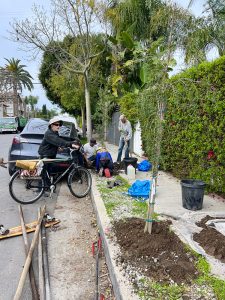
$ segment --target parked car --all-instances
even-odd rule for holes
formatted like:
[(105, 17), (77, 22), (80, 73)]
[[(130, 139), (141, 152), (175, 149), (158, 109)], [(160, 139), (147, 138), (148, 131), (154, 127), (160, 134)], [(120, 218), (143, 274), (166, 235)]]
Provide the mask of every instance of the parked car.
[(82, 130), (78, 125), (76, 118), (74, 117), (61, 115), (61, 117), (59, 114), (59, 117), (63, 118), (62, 119), (62, 120), (66, 118), (67, 122), (70, 122), (75, 124), (75, 126), (77, 133), (78, 138), (81, 139), (83, 137), (83, 133)]
[(7, 133), (11, 132), (15, 132), (14, 133), (18, 131), (18, 118), (16, 117), (1, 117), (0, 120), (0, 133), (7, 132)]
[[(48, 127), (48, 120), (38, 118), (34, 118), (29, 120), (21, 133), (17, 135), (13, 138), (11, 146), (9, 150), (8, 161), (36, 159), (39, 157), (38, 150), (44, 136), (44, 134)], [(70, 122), (72, 120), (65, 117), (62, 117), (63, 123), (62, 128), (61, 126), (58, 134), (68, 141), (73, 140), (77, 137), (77, 131), (74, 122)], [(11, 176), (16, 170), (15, 162), (8, 163), (8, 171)], [(65, 159), (69, 157), (69, 152), (67, 148), (64, 151), (57, 154), (57, 158), (65, 158)], [(63, 169), (68, 166), (66, 163), (60, 163), (56, 166), (63, 170)]]

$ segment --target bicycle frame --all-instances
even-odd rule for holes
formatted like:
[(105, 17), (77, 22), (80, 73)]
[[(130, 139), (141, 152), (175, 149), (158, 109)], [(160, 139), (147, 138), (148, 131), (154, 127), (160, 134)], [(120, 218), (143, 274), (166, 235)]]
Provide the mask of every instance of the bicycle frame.
[[(44, 183), (44, 187), (48, 187), (52, 185), (56, 185), (66, 174), (71, 172), (73, 168), (74, 169), (76, 167), (78, 167), (78, 164), (73, 161), (69, 166), (63, 173), (58, 176), (57, 177), (55, 181), (54, 181), (49, 185), (45, 186), (46, 182)], [(50, 179), (50, 175), (51, 176), (46, 168), (46, 166), (43, 168), (45, 168), (44, 171), (47, 175), (48, 177), (48, 179)], [(42, 176), (43, 180), (44, 178), (44, 173)]]
[[(45, 190), (50, 189), (50, 193), (49, 197), (51, 197), (56, 187), (56, 184), (68, 173), (67, 184), (69, 189), (72, 195), (78, 198), (82, 198), (86, 196), (89, 192), (91, 188), (92, 181), (90, 172), (83, 167), (79, 165), (79, 162), (76, 157), (72, 157), (72, 154), (70, 160), (65, 160), (70, 164), (63, 173), (59, 172), (52, 172), (51, 168), (47, 168), (47, 163), (52, 163), (53, 161), (49, 160), (45, 162), (41, 173), (38, 177), (32, 176), (28, 177), (27, 174), (21, 175), (21, 170), (16, 171), (11, 178), (9, 184), (9, 190), (10, 194), (15, 201), (22, 204), (29, 204), (33, 203), (39, 199), (43, 194)], [(25, 182), (21, 182), (21, 179), (25, 179)], [(51, 175), (56, 174), (55, 178)], [(38, 182), (35, 180), (38, 179)]]

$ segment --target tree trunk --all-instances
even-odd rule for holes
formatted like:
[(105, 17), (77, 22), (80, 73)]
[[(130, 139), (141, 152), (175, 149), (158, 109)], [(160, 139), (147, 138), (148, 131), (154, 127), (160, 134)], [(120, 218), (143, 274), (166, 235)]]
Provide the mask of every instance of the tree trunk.
[(83, 137), (86, 137), (86, 129), (85, 118), (85, 114), (84, 107), (81, 107), (81, 113), (82, 123), (82, 127)]
[(108, 123), (108, 102), (105, 102), (104, 105), (104, 113), (103, 111), (104, 117), (104, 141), (108, 140), (107, 139), (107, 135)]
[(17, 86), (15, 82), (13, 85), (13, 115), (16, 116), (18, 115), (18, 103), (17, 90)]
[(26, 117), (27, 116), (26, 105), (25, 101), (24, 100), (22, 101), (23, 107), (23, 116)]
[(87, 131), (87, 137), (89, 141), (92, 135), (92, 131), (91, 116), (91, 111), (90, 98), (89, 81), (88, 71), (86, 70), (84, 74), (85, 90), (85, 97), (86, 109), (86, 113)]

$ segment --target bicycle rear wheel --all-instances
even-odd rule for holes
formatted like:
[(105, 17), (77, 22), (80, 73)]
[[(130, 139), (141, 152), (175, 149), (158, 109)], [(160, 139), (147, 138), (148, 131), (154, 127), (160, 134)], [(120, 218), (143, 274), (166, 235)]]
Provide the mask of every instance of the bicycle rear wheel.
[(44, 191), (44, 182), (42, 178), (43, 177), (32, 177), (28, 178), (21, 176), (21, 170), (18, 170), (18, 171), (14, 173), (10, 180), (9, 185), (9, 192), (12, 198), (17, 202), (23, 204), (29, 204), (33, 203), (39, 199), (42, 195)]
[(92, 182), (92, 180), (90, 172), (86, 169), (82, 167), (78, 167), (78, 168), (73, 169), (68, 177), (67, 183), (71, 193), (76, 197), (81, 198), (86, 196), (89, 192), (91, 188)]

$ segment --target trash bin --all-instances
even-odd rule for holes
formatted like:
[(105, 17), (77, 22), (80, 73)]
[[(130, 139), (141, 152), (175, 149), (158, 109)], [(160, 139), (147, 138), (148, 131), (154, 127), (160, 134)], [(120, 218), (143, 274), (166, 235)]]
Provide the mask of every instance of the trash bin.
[(136, 172), (137, 163), (138, 159), (134, 157), (130, 157), (128, 158), (124, 158), (123, 160), (125, 168), (125, 172), (127, 175), (127, 169), (128, 165), (132, 164), (131, 165), (135, 168), (135, 174)]
[(204, 189), (206, 185), (203, 181), (199, 180), (191, 179), (187, 179), (185, 180), (181, 180), (182, 194), (182, 204), (184, 208), (191, 210), (200, 210), (202, 209), (204, 194)]

